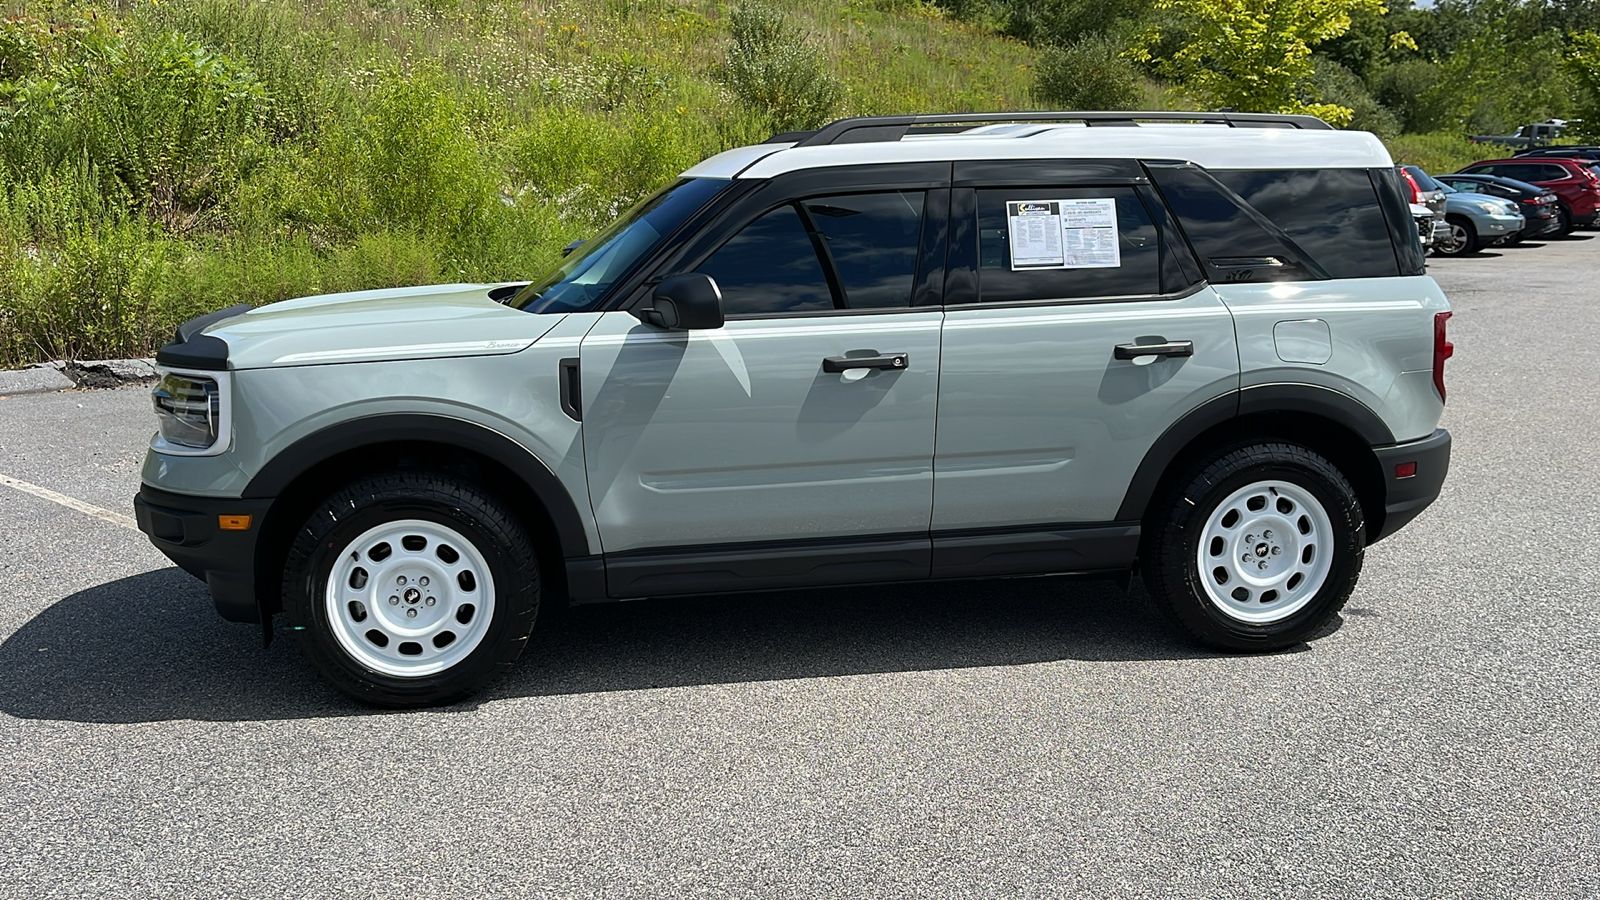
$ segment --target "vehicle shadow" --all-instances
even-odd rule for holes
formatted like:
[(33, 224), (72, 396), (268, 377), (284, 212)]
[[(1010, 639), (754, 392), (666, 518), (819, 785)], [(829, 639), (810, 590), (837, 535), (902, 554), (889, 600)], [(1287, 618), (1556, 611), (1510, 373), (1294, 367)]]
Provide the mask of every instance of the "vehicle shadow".
[[(1110, 581), (1032, 578), (653, 600), (570, 609), (538, 630), (512, 673), (474, 701), (446, 709), (463, 710), (498, 699), (712, 684), (1027, 664), (1068, 659), (1103, 661), (1198, 658), (1211, 655), (1166, 624), (1141, 588), (1127, 594)], [(172, 567), (89, 588), (55, 603), (0, 644), (0, 712), (19, 718), (124, 724), (168, 720), (248, 721), (396, 713), (359, 705), (330, 689), (311, 671), (280, 624), (273, 646), (262, 649), (259, 630), (219, 620), (202, 584)]]

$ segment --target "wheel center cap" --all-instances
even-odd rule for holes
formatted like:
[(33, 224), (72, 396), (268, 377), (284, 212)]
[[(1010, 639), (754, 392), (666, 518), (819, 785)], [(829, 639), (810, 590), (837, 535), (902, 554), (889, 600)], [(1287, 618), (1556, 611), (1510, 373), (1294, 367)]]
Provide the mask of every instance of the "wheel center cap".
[(408, 588), (404, 593), (405, 602), (409, 604), (416, 604), (420, 599), (420, 592), (414, 588)]
[(1256, 556), (1260, 557), (1264, 557), (1268, 555), (1270, 551), (1269, 545), (1263, 542), (1257, 544), (1254, 551)]

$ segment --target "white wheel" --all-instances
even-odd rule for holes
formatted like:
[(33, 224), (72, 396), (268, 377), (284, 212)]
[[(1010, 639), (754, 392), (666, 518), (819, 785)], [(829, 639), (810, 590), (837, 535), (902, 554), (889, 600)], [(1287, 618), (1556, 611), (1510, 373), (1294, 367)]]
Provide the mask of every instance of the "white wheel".
[(1250, 484), (1229, 494), (1207, 517), (1197, 549), (1197, 561), (1207, 599), (1225, 616), (1243, 623), (1263, 626), (1291, 617), (1312, 600), (1326, 583), (1333, 561), (1334, 530), (1329, 515), (1319, 501), (1307, 490), (1288, 481), (1270, 480)]
[(488, 562), (470, 540), (451, 528), (417, 518), (388, 522), (369, 529), (346, 545), (330, 573), (323, 599), (329, 628), (340, 647), (356, 661), (375, 672), (402, 678), (429, 676), (448, 670), (472, 654), (489, 630), (495, 613), (495, 584)]

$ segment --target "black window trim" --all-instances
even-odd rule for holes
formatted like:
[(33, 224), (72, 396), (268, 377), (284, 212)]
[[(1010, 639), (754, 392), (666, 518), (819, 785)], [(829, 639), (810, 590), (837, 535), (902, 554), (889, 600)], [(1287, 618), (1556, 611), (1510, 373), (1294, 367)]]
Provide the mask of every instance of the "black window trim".
[[(880, 315), (936, 309), (941, 290), (924, 286), (924, 256), (930, 229), (930, 218), (940, 212), (931, 201), (937, 191), (949, 191), (952, 165), (946, 162), (898, 162), (806, 169), (763, 180), (752, 180), (752, 186), (735, 201), (720, 208), (718, 215), (667, 252), (650, 261), (650, 276), (638, 282), (612, 310), (626, 310), (649, 304), (649, 288), (669, 275), (691, 272), (750, 224), (782, 206), (791, 205), (799, 211), (802, 200), (852, 194), (924, 191), (923, 215), (909, 306), (839, 309), (843, 291), (834, 294), (835, 309), (726, 314), (727, 321), (742, 321), (848, 315)], [(817, 254), (832, 293), (838, 274), (830, 257)], [(917, 305), (919, 294), (933, 294), (933, 303)], [(929, 275), (935, 285), (943, 285), (942, 272)], [(940, 232), (934, 220), (932, 232)]]
[(1176, 291), (1147, 294), (1116, 295), (1064, 298), (1044, 298), (1028, 300), (994, 301), (969, 301), (958, 303), (947, 303), (942, 307), (947, 311), (982, 309), (993, 309), (1072, 306), (1098, 304), (1145, 302), (1163, 302), (1179, 300), (1193, 295), (1208, 286), (1208, 282), (1200, 281)]

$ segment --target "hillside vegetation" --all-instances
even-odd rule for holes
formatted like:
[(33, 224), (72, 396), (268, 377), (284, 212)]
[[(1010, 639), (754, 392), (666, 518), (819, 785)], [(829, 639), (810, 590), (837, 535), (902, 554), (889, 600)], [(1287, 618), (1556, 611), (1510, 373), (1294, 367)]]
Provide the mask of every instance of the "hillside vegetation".
[(1166, 108), (1312, 111), (1382, 135), (1400, 160), (1449, 170), (1484, 153), (1465, 137), (1555, 115), (1600, 115), (1600, 8), (1593, 0), (1442, 0), (1423, 10), (1404, 0), (750, 0), (158, 0), (0, 0), (0, 366), (53, 358), (89, 359), (150, 353), (187, 317), (243, 301), (258, 305), (299, 295), (433, 282), (522, 280), (540, 275), (571, 240), (583, 237), (694, 162), (721, 150), (851, 114), (1025, 109)]
[(0, 24), (0, 366), (61, 357), (93, 358), (147, 354), (189, 316), (242, 301), (258, 304), (312, 293), (435, 282), (527, 279), (548, 268), (564, 244), (586, 235), (645, 194), (707, 155), (839, 115), (868, 112), (1025, 108), (1033, 53), (1025, 44), (915, 4), (787, 2), (746, 10), (670, 0), (459, 0), (146, 0), (136, 3), (26, 4)]

